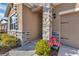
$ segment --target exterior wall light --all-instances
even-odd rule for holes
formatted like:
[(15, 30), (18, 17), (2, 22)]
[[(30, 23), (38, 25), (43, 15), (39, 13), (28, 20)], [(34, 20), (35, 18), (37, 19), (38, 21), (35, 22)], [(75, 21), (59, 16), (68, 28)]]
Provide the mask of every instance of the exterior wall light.
[(55, 19), (56, 18), (56, 14), (54, 12), (53, 14), (53, 18)]

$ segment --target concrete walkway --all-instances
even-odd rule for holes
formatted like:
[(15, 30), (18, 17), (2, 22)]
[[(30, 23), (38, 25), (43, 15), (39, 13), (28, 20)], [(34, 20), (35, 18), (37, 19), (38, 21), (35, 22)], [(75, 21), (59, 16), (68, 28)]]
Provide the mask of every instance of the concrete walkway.
[[(33, 40), (35, 41), (32, 41), (26, 44), (25, 45), (18, 48), (12, 50), (5, 54), (7, 57), (7, 55), (10, 56), (37, 56), (35, 53), (35, 49), (34, 49), (37, 41)], [(59, 56), (79, 56), (79, 49), (73, 48), (68, 46), (62, 45), (59, 50), (58, 55)]]
[(79, 56), (79, 49), (74, 48), (67, 46), (64, 45), (60, 47), (58, 54), (58, 56)]
[(35, 48), (34, 50), (35, 46), (35, 45), (37, 41), (34, 41), (30, 42), (27, 44), (21, 47), (14, 49), (8, 52), (10, 53), (7, 55), (12, 56), (33, 56), (35, 53)]

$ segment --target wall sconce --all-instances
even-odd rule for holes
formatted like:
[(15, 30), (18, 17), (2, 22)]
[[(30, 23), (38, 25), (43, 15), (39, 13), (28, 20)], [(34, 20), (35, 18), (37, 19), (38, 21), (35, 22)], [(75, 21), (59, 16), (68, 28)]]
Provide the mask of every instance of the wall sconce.
[(53, 18), (55, 19), (56, 18), (56, 14), (54, 12), (53, 14)]

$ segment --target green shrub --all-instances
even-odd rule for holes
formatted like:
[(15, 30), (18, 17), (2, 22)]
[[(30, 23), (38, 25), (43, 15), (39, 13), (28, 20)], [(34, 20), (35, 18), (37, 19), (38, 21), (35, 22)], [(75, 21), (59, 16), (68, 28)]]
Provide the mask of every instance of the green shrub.
[(12, 47), (12, 48), (17, 46), (17, 44), (21, 44), (16, 42), (20, 41), (14, 36), (13, 36), (6, 34), (2, 34), (1, 37), (2, 44), (6, 47)]
[(1, 39), (2, 38), (3, 45), (6, 46), (12, 47), (16, 46), (16, 37), (8, 35), (2, 35)]
[(48, 45), (46, 40), (41, 39), (43, 40), (38, 41), (35, 48), (36, 51), (35, 51), (37, 55), (41, 55), (45, 56), (49, 55), (51, 50)]
[(17, 40), (16, 46), (19, 47), (21, 46), (21, 41), (22, 40), (18, 39)]
[(0, 41), (0, 49), (4, 47), (2, 41)]

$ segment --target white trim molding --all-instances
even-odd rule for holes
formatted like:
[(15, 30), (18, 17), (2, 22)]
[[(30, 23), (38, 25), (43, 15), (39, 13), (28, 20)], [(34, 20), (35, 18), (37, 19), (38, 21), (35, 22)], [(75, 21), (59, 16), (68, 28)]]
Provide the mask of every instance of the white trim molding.
[(59, 12), (59, 15), (63, 15), (72, 13), (77, 12), (79, 12), (79, 8), (75, 8), (75, 9), (66, 10), (66, 11)]

